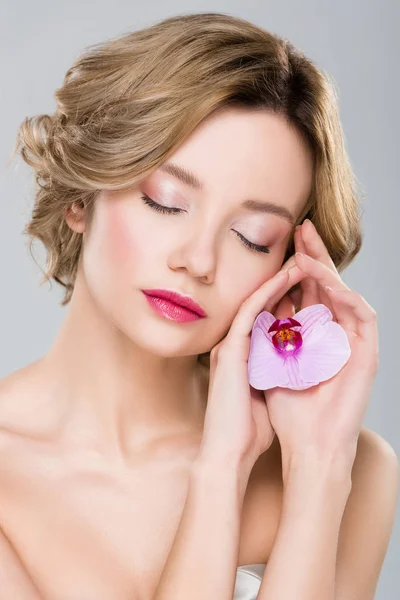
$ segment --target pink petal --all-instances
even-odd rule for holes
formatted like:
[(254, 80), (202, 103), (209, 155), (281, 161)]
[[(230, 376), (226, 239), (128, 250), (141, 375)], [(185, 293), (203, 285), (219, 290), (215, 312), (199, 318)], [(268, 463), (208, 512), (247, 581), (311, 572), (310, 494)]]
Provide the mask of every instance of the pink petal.
[(268, 334), (268, 330), (272, 324), (276, 319), (274, 315), (267, 311), (263, 311), (258, 314), (254, 322), (252, 330), (259, 327), (265, 334), (269, 338), (271, 334)]
[(315, 379), (319, 382), (324, 381), (334, 376), (344, 365), (349, 359), (351, 354), (351, 350), (348, 338), (346, 332), (338, 323), (332, 321), (325, 324), (316, 326), (314, 330), (309, 333), (306, 344), (303, 344), (298, 353), (300, 375), (303, 380)]
[(311, 305), (294, 314), (294, 318), (301, 323), (302, 326), (300, 331), (304, 342), (308, 337), (317, 323), (323, 325), (328, 322), (333, 320), (333, 315), (327, 306), (321, 303), (319, 304)]
[(288, 356), (285, 362), (285, 368), (289, 376), (289, 383), (286, 387), (295, 390), (301, 390), (306, 389), (319, 383), (320, 382), (313, 377), (312, 376), (311, 380), (307, 380), (302, 376), (301, 371), (301, 364), (298, 355), (294, 355)]
[(270, 338), (270, 334), (265, 335), (261, 327), (256, 327), (253, 332), (251, 338), (250, 349), (248, 361), (248, 369), (249, 383), (256, 389), (264, 390), (278, 386), (286, 386), (289, 382), (288, 375), (284, 367), (284, 361), (281, 355), (275, 349)]

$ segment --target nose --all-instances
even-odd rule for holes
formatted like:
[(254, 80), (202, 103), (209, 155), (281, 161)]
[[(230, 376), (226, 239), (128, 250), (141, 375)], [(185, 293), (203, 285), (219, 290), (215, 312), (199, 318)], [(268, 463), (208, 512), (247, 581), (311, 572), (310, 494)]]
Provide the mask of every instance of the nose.
[(197, 229), (195, 232), (188, 232), (188, 235), (171, 251), (168, 262), (169, 267), (174, 270), (186, 270), (191, 277), (199, 279), (206, 283), (211, 283), (215, 278), (217, 255), (217, 243), (216, 236), (213, 232), (210, 227), (203, 226), (202, 230)]

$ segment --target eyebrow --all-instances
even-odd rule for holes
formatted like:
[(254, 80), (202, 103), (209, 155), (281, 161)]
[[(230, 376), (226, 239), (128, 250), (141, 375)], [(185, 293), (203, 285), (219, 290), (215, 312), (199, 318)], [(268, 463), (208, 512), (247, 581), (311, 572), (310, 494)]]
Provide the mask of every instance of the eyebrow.
[[(274, 214), (286, 219), (294, 226), (295, 219), (291, 212), (286, 208), (280, 205), (267, 201), (266, 202), (253, 199), (247, 199), (241, 203), (241, 206), (252, 212)], [(159, 168), (160, 171), (164, 171), (185, 184), (197, 190), (203, 190), (205, 186), (203, 182), (192, 172), (188, 170), (184, 167), (175, 163), (169, 162), (164, 162)]]

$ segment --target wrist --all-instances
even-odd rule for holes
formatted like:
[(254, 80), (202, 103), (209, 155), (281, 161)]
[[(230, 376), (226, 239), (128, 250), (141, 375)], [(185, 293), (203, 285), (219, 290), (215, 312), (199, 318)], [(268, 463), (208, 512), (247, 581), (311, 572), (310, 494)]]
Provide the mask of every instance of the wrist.
[(199, 454), (192, 466), (191, 476), (194, 481), (202, 486), (223, 487), (224, 489), (229, 488), (237, 491), (240, 499), (243, 499), (252, 467), (243, 460), (237, 457), (219, 456), (209, 456), (205, 454)]
[(310, 485), (317, 481), (322, 485), (333, 483), (345, 488), (347, 486), (350, 491), (352, 485), (351, 476), (354, 459), (354, 454), (340, 451), (334, 451), (327, 453), (323, 453), (307, 447), (306, 451), (293, 453), (286, 456), (282, 452), (282, 474), (284, 486), (296, 482), (306, 482), (306, 485)]
[(196, 458), (196, 464), (203, 465), (207, 468), (214, 468), (217, 470), (227, 470), (238, 472), (251, 472), (252, 469), (256, 461), (249, 453), (239, 452), (237, 450), (233, 449), (220, 448), (216, 449), (203, 445), (200, 448)]

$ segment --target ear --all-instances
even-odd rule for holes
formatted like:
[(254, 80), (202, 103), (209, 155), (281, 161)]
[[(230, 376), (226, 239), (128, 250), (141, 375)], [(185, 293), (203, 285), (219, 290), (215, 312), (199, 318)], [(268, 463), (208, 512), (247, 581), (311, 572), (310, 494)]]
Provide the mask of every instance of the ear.
[(84, 233), (86, 228), (86, 216), (84, 207), (75, 202), (63, 210), (65, 219), (69, 227), (74, 231), (78, 233)]

